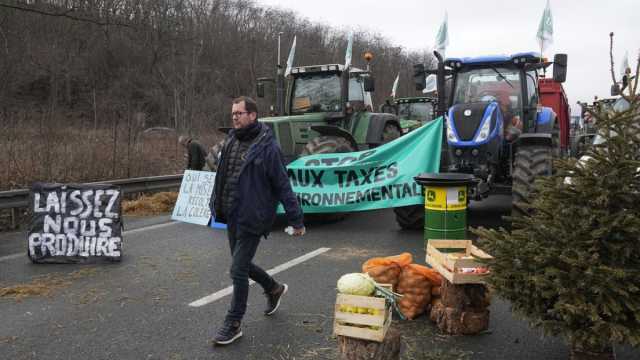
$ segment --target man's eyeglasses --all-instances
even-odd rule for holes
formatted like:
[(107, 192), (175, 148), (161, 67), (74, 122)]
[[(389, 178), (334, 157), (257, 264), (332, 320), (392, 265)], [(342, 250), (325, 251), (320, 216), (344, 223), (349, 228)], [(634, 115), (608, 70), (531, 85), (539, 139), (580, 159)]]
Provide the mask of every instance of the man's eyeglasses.
[(233, 112), (231, 113), (232, 117), (238, 117), (244, 114), (248, 114), (251, 112), (245, 111), (241, 112)]

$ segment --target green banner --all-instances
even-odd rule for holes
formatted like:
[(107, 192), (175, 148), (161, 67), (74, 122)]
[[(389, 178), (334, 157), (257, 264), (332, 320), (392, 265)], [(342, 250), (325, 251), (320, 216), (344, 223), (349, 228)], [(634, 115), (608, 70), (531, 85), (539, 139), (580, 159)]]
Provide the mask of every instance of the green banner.
[[(294, 191), (305, 213), (327, 213), (359, 211), (420, 204), (424, 203), (421, 186), (414, 181), (414, 176), (426, 172), (438, 172), (439, 168), (442, 136), (442, 119), (441, 117), (391, 142), (369, 150), (347, 153), (320, 154), (303, 157), (294, 161), (287, 166), (288, 174)], [(277, 211), (282, 212), (282, 205)]]

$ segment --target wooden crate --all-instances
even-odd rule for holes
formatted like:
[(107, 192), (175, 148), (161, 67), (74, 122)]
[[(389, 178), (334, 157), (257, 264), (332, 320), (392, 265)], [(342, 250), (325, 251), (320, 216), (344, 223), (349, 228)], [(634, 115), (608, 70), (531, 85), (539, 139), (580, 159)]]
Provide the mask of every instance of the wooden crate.
[[(379, 342), (383, 341), (392, 320), (392, 310), (390, 304), (387, 303), (385, 298), (379, 297), (362, 296), (343, 294), (338, 294), (335, 306), (334, 317), (334, 334), (355, 338)], [(377, 310), (378, 314), (364, 314), (345, 312), (340, 310), (341, 306), (347, 306), (365, 308), (369, 308)], [(379, 329), (373, 329), (359, 326), (377, 326)]]
[(489, 272), (479, 274), (477, 273), (463, 273), (461, 269), (486, 267), (486, 264), (481, 263), (476, 259), (492, 259), (490, 255), (484, 252), (473, 245), (471, 240), (429, 240), (427, 244), (426, 258), (426, 262), (430, 265), (452, 284), (473, 284), (484, 283), (484, 279)]

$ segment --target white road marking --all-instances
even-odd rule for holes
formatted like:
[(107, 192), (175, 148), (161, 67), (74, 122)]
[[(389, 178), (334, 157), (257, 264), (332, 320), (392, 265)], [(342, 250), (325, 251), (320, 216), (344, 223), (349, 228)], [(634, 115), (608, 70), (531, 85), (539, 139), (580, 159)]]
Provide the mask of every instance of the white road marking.
[[(329, 248), (320, 248), (316, 250), (282, 264), (275, 267), (266, 272), (270, 275), (274, 275), (319, 255), (328, 251), (332, 249)], [(199, 307), (211, 303), (224, 297), (231, 294), (233, 290), (233, 285), (223, 289), (212, 294), (195, 301), (189, 304), (189, 306), (194, 307)], [(249, 283), (250, 286), (255, 283), (252, 279)]]
[(18, 253), (6, 256), (0, 257), (0, 262), (7, 260), (15, 259), (21, 257), (27, 257), (26, 251), (22, 253)]
[[(124, 231), (123, 234), (124, 235), (135, 233), (141, 231), (152, 230), (165, 227), (179, 223), (176, 221), (172, 221), (166, 223), (158, 224)], [(22, 257), (28, 258), (28, 257), (26, 252), (18, 253), (1, 257), (0, 258), (0, 262), (14, 259)]]

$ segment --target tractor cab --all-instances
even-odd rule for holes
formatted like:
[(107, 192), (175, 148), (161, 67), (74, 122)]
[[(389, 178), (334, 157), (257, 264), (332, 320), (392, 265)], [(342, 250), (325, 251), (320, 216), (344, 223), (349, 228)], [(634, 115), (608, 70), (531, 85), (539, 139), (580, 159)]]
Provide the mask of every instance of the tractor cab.
[(353, 111), (372, 110), (372, 101), (370, 91), (373, 91), (373, 79), (369, 72), (356, 68), (350, 68), (349, 73), (345, 73), (343, 65), (335, 64), (322, 65), (295, 67), (291, 70), (292, 79), (289, 83), (287, 102), (285, 106), (286, 112), (291, 115), (300, 115), (310, 113), (325, 113), (328, 118), (342, 118)]
[(394, 112), (398, 117), (403, 134), (409, 132), (431, 121), (435, 118), (435, 108), (436, 99), (432, 97), (422, 97), (411, 97), (395, 99), (392, 108)]

